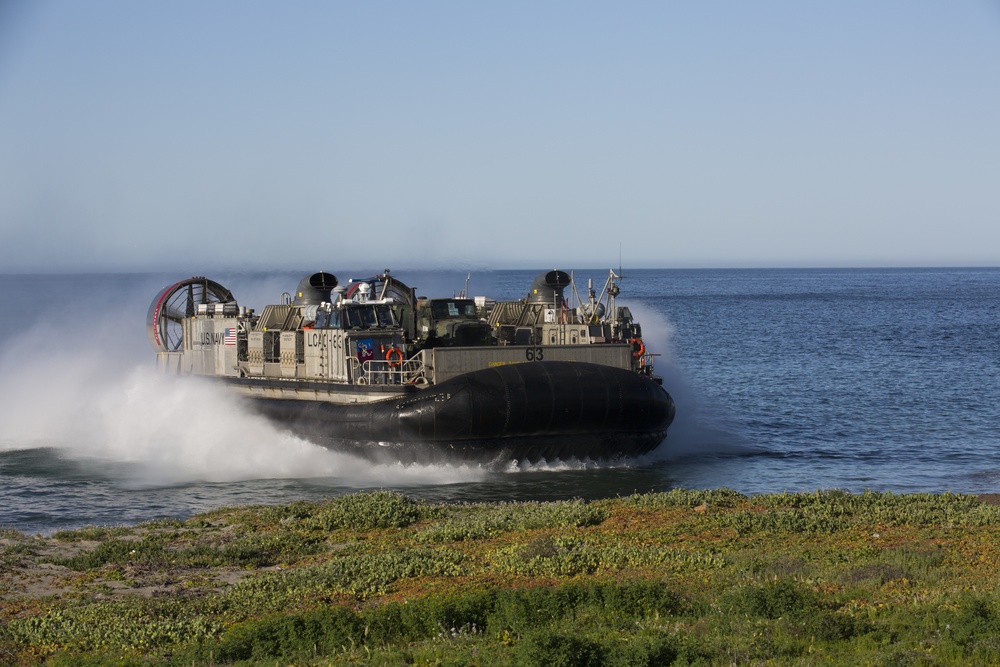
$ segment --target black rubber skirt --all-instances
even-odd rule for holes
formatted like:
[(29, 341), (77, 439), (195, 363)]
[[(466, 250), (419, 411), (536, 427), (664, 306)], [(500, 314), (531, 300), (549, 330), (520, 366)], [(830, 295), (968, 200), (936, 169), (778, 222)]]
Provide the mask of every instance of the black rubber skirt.
[(542, 361), (508, 365), (474, 371), (398, 398), (363, 404), (340, 405), (328, 402), (275, 399), (252, 399), (256, 408), (268, 418), (317, 444), (378, 459), (429, 462), (445, 460), (493, 462), (585, 459), (600, 460), (640, 456), (654, 450), (664, 439), (675, 412), (674, 400), (656, 381), (627, 370), (580, 362)]

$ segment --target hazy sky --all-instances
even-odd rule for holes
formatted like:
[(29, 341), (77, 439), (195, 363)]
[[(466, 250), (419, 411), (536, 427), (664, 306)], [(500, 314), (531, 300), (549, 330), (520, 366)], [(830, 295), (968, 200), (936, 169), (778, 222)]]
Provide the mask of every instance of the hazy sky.
[(1000, 265), (1000, 1), (901, 0), (645, 2), (528, 1), (482, 2), (308, 2), (76, 0), (0, 0), (0, 271), (267, 268), (484, 268), (618, 266), (660, 267)]

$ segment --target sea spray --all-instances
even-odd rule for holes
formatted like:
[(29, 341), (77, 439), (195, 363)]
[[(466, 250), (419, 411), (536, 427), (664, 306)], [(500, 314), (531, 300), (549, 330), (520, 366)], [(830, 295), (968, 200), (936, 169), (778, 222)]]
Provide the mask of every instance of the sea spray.
[(690, 383), (685, 374), (674, 341), (676, 328), (664, 313), (643, 303), (628, 303), (634, 318), (643, 323), (643, 337), (647, 351), (654, 354), (655, 373), (663, 378), (663, 385), (677, 405), (675, 418), (668, 431), (668, 438), (646, 458), (652, 460), (669, 460), (710, 455), (745, 453), (751, 449), (749, 442), (741, 433), (738, 423), (730, 417), (727, 410)]
[(174, 486), (192, 482), (230, 482), (242, 480), (328, 478), (328, 483), (358, 488), (389, 485), (467, 482), (479, 479), (486, 471), (474, 466), (377, 464), (345, 454), (329, 451), (279, 429), (254, 413), (222, 387), (202, 379), (161, 375), (151, 365), (124, 365), (107, 350), (83, 348), (44, 350), (38, 337), (27, 337), (10, 346), (0, 360), (0, 373), (4, 379), (0, 389), (0, 451), (52, 447), (64, 458), (106, 467), (106, 473), (123, 475), (119, 482), (130, 487)]

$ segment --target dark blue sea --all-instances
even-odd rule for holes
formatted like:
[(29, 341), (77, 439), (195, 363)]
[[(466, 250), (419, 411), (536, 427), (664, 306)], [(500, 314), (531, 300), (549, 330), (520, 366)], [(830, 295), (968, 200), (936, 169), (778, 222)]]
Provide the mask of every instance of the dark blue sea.
[[(666, 441), (646, 459), (610, 465), (574, 460), (486, 469), (473, 466), (374, 464), (315, 447), (244, 413), (214, 386), (157, 376), (144, 328), (149, 304), (159, 289), (187, 275), (0, 275), (0, 526), (41, 534), (84, 525), (130, 524), (166, 516), (183, 518), (219, 506), (317, 500), (362, 489), (392, 489), (433, 501), (596, 498), (670, 489), (728, 487), (748, 494), (825, 489), (1000, 493), (1000, 269), (957, 269), (731, 270), (626, 270), (620, 299), (642, 323), (647, 348), (658, 354), (656, 370), (677, 402), (677, 417)], [(462, 289), (503, 299), (522, 299), (537, 271), (397, 271), (396, 275), (426, 296), (449, 296)], [(231, 289), (241, 304), (259, 309), (295, 288), (303, 273), (219, 273), (209, 276)], [(575, 270), (577, 284), (603, 283), (607, 270)], [(342, 281), (371, 271), (337, 272)]]

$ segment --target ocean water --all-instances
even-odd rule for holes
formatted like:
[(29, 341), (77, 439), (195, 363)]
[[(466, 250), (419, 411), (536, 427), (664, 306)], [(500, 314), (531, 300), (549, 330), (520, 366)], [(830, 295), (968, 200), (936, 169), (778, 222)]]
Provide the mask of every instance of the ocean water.
[[(474, 466), (374, 464), (313, 446), (246, 414), (212, 384), (157, 376), (145, 332), (146, 309), (159, 288), (186, 276), (153, 274), (0, 276), (0, 492), (0, 526), (45, 534), (78, 526), (130, 524), (166, 516), (182, 518), (219, 506), (317, 500), (358, 490), (392, 489), (433, 501), (589, 499), (674, 488), (732, 488), (747, 494), (825, 489), (1000, 493), (1000, 269), (626, 270), (619, 299), (641, 321), (647, 348), (659, 355), (655, 367), (677, 403), (677, 417), (665, 442), (647, 458), (610, 465), (575, 460), (487, 469)], [(448, 296), (462, 289), (506, 299), (523, 298), (538, 271), (399, 271), (396, 275), (428, 296)], [(259, 308), (293, 290), (305, 272), (210, 274), (234, 292), (241, 304)], [(577, 282), (603, 284), (607, 270), (575, 270)], [(343, 279), (367, 274), (335, 272)]]

